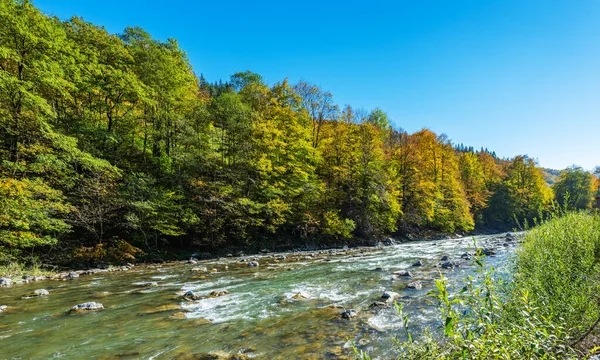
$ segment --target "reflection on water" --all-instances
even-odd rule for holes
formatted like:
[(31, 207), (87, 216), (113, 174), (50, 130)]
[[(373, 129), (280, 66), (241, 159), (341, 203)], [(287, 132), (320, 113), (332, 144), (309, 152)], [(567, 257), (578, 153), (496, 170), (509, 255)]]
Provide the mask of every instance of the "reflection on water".
[[(234, 258), (193, 265), (177, 264), (137, 267), (130, 272), (97, 274), (69, 281), (46, 281), (0, 289), (0, 305), (10, 305), (10, 310), (0, 314), (0, 358), (46, 359), (50, 358), (125, 359), (146, 358), (169, 359), (181, 354), (206, 353), (219, 350), (230, 353), (243, 353), (255, 358), (352, 358), (349, 339), (382, 358), (388, 358), (393, 350), (393, 336), (401, 336), (400, 323), (392, 307), (368, 309), (370, 304), (378, 300), (384, 289), (398, 292), (412, 323), (436, 327), (436, 308), (427, 294), (441, 270), (452, 282), (460, 281), (473, 268), (459, 256), (472, 247), (473, 238), (408, 243), (377, 250), (365, 249), (333, 254), (314, 252), (314, 259), (306, 259), (306, 253), (298, 255), (287, 254), (287, 259), (279, 261), (275, 255), (251, 256), (260, 262), (260, 267), (250, 267)], [(87, 314), (65, 315), (73, 305), (89, 301), (101, 302), (106, 310)], [(189, 302), (181, 300), (181, 295), (189, 290), (206, 297), (213, 291), (228, 290), (228, 295)], [(434, 266), (444, 254), (462, 263), (458, 269), (444, 270)], [(487, 260), (495, 264), (503, 261), (512, 250), (512, 246), (499, 246), (498, 256)], [(51, 292), (49, 296), (26, 299), (21, 297), (43, 287)], [(360, 315), (352, 320), (342, 320), (339, 314), (344, 309), (357, 309)], [(406, 283), (420, 279), (424, 286), (419, 290), (406, 289)], [(406, 278), (395, 276), (391, 272), (409, 269), (414, 277)], [(218, 269), (216, 273), (201, 273), (190, 269), (200, 266)], [(478, 237), (479, 244), (497, 240), (491, 237)], [(415, 260), (423, 260), (424, 266), (411, 268)], [(293, 297), (299, 293), (303, 294), (298, 300)]]

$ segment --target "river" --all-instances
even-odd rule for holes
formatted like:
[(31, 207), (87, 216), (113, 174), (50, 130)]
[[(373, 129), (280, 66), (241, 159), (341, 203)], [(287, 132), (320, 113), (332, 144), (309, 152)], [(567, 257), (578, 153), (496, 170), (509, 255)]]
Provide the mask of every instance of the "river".
[[(384, 289), (397, 292), (416, 330), (428, 326), (435, 329), (439, 318), (436, 304), (428, 294), (441, 271), (453, 284), (459, 282), (473, 270), (472, 262), (460, 258), (461, 254), (473, 250), (473, 237), (455, 239), (413, 242), (379, 248), (270, 254), (199, 262), (195, 264), (177, 263), (137, 266), (126, 272), (101, 273), (64, 281), (45, 281), (0, 288), (0, 305), (8, 305), (9, 309), (0, 314), (0, 358), (35, 359), (169, 359), (184, 355), (220, 352), (245, 354), (248, 358), (287, 359), (326, 359), (353, 358), (351, 343), (381, 359), (392, 358), (394, 347), (393, 337), (402, 335), (401, 322), (392, 307), (368, 309), (370, 304), (379, 300)], [(504, 236), (477, 236), (478, 246), (494, 246), (498, 254), (485, 260), (492, 265), (503, 264), (514, 248), (516, 242), (504, 242)], [(105, 310), (80, 314), (67, 314), (72, 305), (90, 301), (102, 302)], [(184, 301), (181, 295), (190, 290), (202, 297), (214, 291), (229, 291), (226, 295), (194, 301)], [(461, 264), (453, 269), (443, 269), (435, 266), (444, 255)], [(358, 316), (349, 320), (341, 319), (340, 312), (345, 309), (358, 309)], [(42, 288), (48, 290), (51, 295), (24, 299), (26, 294)], [(407, 289), (406, 284), (417, 280), (423, 283), (422, 289)], [(391, 273), (400, 270), (410, 270), (412, 278), (399, 277)], [(296, 300), (291, 297), (299, 293), (310, 298)], [(249, 267), (247, 261), (255, 259), (259, 267)], [(423, 266), (411, 267), (416, 260), (423, 260)], [(195, 271), (205, 266), (210, 272)]]

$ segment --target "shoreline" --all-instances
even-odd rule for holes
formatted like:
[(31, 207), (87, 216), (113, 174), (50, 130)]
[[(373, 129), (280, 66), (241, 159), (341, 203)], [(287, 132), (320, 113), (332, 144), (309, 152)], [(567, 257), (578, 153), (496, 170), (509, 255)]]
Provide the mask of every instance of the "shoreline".
[(522, 232), (498, 232), (496, 233), (476, 233), (465, 235), (456, 234), (452, 236), (447, 234), (439, 234), (429, 237), (419, 237), (395, 239), (390, 237), (373, 245), (358, 244), (354, 246), (342, 245), (332, 245), (319, 247), (306, 244), (302, 247), (287, 250), (281, 249), (272, 251), (267, 249), (247, 253), (240, 250), (236, 253), (227, 253), (224, 257), (220, 254), (198, 253), (190, 252), (186, 258), (170, 259), (159, 258), (148, 261), (138, 259), (122, 264), (111, 264), (103, 263), (87, 266), (78, 266), (66, 267), (59, 271), (43, 271), (45, 275), (36, 275), (32, 272), (24, 272), (19, 275), (13, 276), (5, 274), (0, 274), (0, 288), (15, 285), (20, 285), (48, 280), (61, 281), (72, 280), (84, 276), (106, 273), (129, 271), (134, 268), (140, 268), (159, 265), (194, 264), (200, 264), (217, 260), (238, 260), (234, 262), (251, 262), (266, 257), (298, 257), (292, 261), (298, 261), (308, 256), (313, 259), (318, 259), (320, 255), (336, 255), (371, 252), (382, 248), (416, 242), (461, 240), (466, 237), (487, 236), (496, 240), (496, 247), (500, 241), (509, 239), (519, 242), (522, 237)]

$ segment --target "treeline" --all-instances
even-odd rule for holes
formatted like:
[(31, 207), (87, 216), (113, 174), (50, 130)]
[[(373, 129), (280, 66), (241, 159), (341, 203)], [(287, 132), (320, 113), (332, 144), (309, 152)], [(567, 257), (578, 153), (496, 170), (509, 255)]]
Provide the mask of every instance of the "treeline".
[(412, 135), (391, 126), (386, 113), (379, 109), (367, 111), (346, 106), (338, 108), (331, 94), (310, 83), (289, 84), (287, 80), (268, 86), (258, 74), (248, 72), (236, 73), (228, 82), (210, 83), (195, 74), (177, 40), (158, 41), (140, 28), (128, 28), (118, 36), (76, 17), (66, 21), (44, 15), (28, 1), (0, 0), (0, 253), (4, 262), (41, 245), (69, 254), (74, 248), (91, 257), (109, 256), (107, 252), (133, 253), (132, 245), (146, 249), (198, 245), (213, 249), (224, 246), (244, 246), (255, 243), (322, 241), (327, 243), (371, 240), (393, 233), (431, 229), (446, 232), (467, 232), (477, 227), (514, 227), (514, 219), (535, 219), (551, 208), (554, 196), (536, 163), (525, 155), (501, 160), (492, 152), (453, 145), (448, 138), (424, 129)]

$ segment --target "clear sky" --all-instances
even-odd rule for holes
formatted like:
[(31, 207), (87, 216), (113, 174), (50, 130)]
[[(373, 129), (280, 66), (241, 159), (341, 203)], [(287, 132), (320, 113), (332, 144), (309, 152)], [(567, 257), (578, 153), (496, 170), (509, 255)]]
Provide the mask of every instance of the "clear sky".
[(208, 81), (225, 80), (235, 72), (249, 70), (259, 73), (271, 84), (286, 78), (293, 82), (302, 79), (319, 85), (334, 94), (336, 102), (369, 109), (379, 107), (388, 113), (394, 125), (410, 132), (426, 127), (438, 133), (445, 133), (456, 143), (488, 148), (504, 158), (524, 153), (538, 159), (542, 166), (560, 169), (575, 163), (589, 169), (600, 164), (600, 0), (546, 0), (350, 1), (177, 1), (105, 0), (101, 1), (73, 0), (38, 0), (34, 3), (46, 13), (64, 18), (76, 15), (118, 34), (127, 26), (140, 26), (159, 39), (176, 38), (187, 52), (195, 71), (204, 74)]

